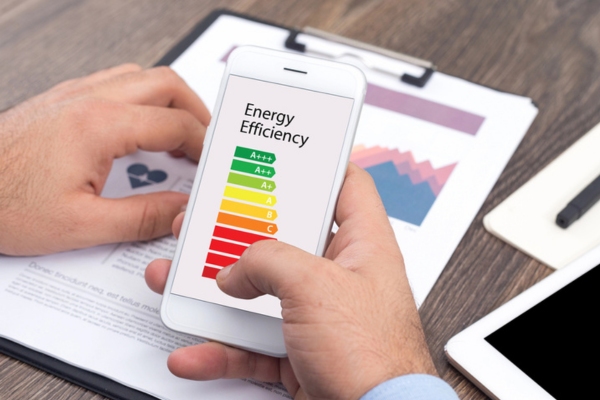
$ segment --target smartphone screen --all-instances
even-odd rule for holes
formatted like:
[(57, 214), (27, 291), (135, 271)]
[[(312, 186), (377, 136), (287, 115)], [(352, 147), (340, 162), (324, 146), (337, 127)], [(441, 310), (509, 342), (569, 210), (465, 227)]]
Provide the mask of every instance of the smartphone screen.
[(235, 262), (249, 245), (259, 240), (278, 240), (315, 254), (319, 244), (330, 201), (337, 169), (346, 167), (339, 163), (355, 99), (234, 75), (229, 75), (221, 107), (216, 117), (214, 134), (208, 146), (206, 159), (196, 198), (190, 210), (191, 214), (172, 287), (172, 294), (218, 304), (281, 319), (280, 299), (267, 295), (251, 300), (236, 299), (225, 294), (216, 286), (215, 277), (220, 269)]

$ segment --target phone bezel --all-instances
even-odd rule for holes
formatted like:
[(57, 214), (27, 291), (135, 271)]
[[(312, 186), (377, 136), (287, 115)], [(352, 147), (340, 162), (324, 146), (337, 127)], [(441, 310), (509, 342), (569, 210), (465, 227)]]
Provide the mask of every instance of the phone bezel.
[[(354, 102), (324, 219), (325, 223), (322, 227), (316, 254), (323, 255), (330, 235), (337, 198), (343, 182), (366, 90), (366, 81), (361, 71), (353, 66), (309, 57), (250, 46), (236, 48), (229, 56), (227, 64), (217, 97), (216, 103), (220, 108), (229, 77), (235, 75), (335, 95), (353, 98)], [(184, 241), (179, 240), (165, 289), (161, 307), (161, 317), (166, 326), (172, 329), (249, 350), (277, 357), (287, 356), (282, 330), (282, 319), (267, 316), (199, 300), (172, 294), (171, 289)], [(201, 181), (219, 113), (219, 109), (215, 107), (215, 112), (207, 131), (197, 173), (195, 178), (181, 232), (181, 239), (186, 235)]]
[(445, 347), (445, 352), (451, 364), (467, 377), (489, 396), (496, 399), (555, 399), (551, 395), (485, 340), (485, 338), (587, 272), (600, 264), (600, 246), (574, 262), (553, 274), (511, 300), (450, 339)]

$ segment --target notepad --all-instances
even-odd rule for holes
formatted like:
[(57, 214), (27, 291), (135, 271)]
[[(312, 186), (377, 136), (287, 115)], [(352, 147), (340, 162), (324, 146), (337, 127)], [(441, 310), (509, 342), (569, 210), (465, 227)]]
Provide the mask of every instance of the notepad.
[(555, 269), (561, 268), (588, 251), (600, 244), (600, 203), (596, 204), (582, 217), (566, 229), (561, 228), (555, 224), (556, 216), (567, 204), (575, 196), (600, 174), (600, 123), (486, 216), (483, 221), (485, 227), (488, 231), (539, 261)]

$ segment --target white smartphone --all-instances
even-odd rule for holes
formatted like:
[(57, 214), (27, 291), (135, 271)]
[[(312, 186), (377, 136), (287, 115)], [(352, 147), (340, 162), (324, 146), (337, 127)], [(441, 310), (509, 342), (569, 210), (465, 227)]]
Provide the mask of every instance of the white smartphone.
[(316, 255), (323, 255), (331, 231), (335, 205), (343, 182), (366, 89), (364, 74), (354, 66), (293, 54), (254, 47), (239, 47), (229, 55), (211, 123), (209, 127), (161, 307), (161, 318), (169, 328), (241, 348), (277, 357), (287, 356), (282, 331), (281, 307), (278, 298), (266, 295), (250, 300), (236, 299), (225, 294), (216, 286), (215, 277), (220, 269), (235, 262), (249, 245), (260, 240), (279, 240)]
[(594, 366), (600, 351), (598, 336), (597, 319), (599, 304), (597, 291), (600, 286), (600, 246), (594, 250), (530, 288), (455, 336), (447, 343), (445, 351), (451, 363), (492, 398), (505, 400), (518, 399), (573, 399), (588, 398), (596, 389), (597, 371)]

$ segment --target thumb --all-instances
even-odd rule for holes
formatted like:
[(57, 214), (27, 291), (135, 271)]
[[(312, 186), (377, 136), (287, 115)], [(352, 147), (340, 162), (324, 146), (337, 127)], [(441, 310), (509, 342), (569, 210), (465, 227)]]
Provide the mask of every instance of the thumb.
[(223, 292), (234, 297), (248, 299), (267, 294), (275, 296), (281, 299), (293, 297), (299, 288), (310, 287), (312, 281), (325, 274), (334, 272), (333, 269), (339, 269), (332, 261), (313, 255), (295, 247), (284, 243), (270, 240), (256, 242), (250, 246), (236, 263), (220, 271), (217, 275), (217, 284)]
[(176, 192), (157, 192), (148, 194), (138, 195), (117, 199), (108, 199), (94, 196), (92, 204), (88, 203), (89, 209), (88, 215), (81, 220), (90, 221), (88, 229), (81, 230), (82, 239), (85, 246), (119, 242), (147, 240), (170, 234), (173, 221), (187, 203), (189, 195)]

